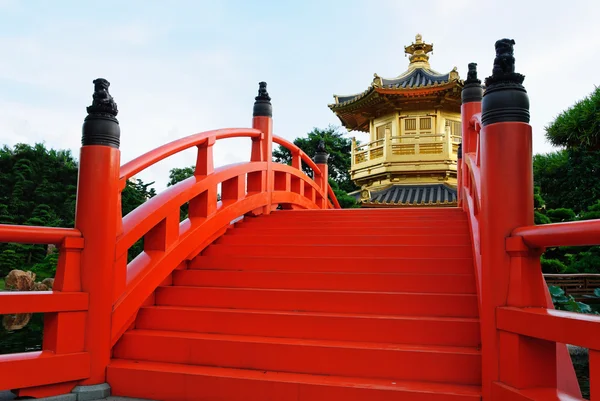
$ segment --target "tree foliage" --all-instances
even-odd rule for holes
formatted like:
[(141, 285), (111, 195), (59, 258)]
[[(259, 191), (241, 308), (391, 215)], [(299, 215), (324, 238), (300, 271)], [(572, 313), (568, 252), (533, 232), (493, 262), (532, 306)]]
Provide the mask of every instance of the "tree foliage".
[(590, 95), (577, 103), (559, 115), (546, 129), (546, 137), (553, 145), (558, 146), (581, 150), (591, 150), (600, 151), (600, 88), (597, 87)]
[[(541, 261), (542, 271), (545, 273), (564, 274), (587, 273), (600, 273), (600, 246), (574, 247), (565, 246), (561, 247), (554, 247), (548, 248), (542, 256)], [(575, 213), (572, 209), (567, 208), (545, 209), (546, 202), (539, 194), (539, 189), (537, 186), (534, 191), (535, 219), (535, 224), (543, 224), (587, 220), (600, 218), (600, 200), (579, 213)]]
[(169, 181), (167, 186), (172, 186), (194, 175), (195, 166), (188, 166), (190, 167), (178, 168), (174, 168), (170, 170), (169, 175)]
[[(351, 139), (343, 137), (343, 134), (337, 127), (329, 126), (325, 129), (315, 128), (304, 137), (297, 138), (292, 142), (310, 157), (314, 158), (318, 144), (322, 139), (324, 141), (326, 150), (329, 155), (328, 163), (329, 167), (329, 177), (338, 184), (339, 189), (347, 193), (358, 189), (352, 181), (350, 176), (351, 158)], [(273, 152), (274, 161), (285, 164), (291, 164), (291, 154), (289, 150), (279, 145)], [(307, 166), (303, 166), (306, 173), (310, 171)]]
[[(43, 144), (28, 145), (18, 144), (11, 148), (5, 146), (0, 149), (0, 224), (30, 225), (35, 226), (74, 227), (78, 165), (70, 151), (49, 149)], [(2, 243), (0, 247), (0, 277), (4, 277), (12, 269), (33, 270), (40, 279), (54, 276), (59, 253), (46, 245), (32, 244)], [(156, 191), (138, 179), (136, 182), (128, 182), (122, 194), (122, 208), (125, 215), (154, 195)], [(133, 253), (141, 251), (139, 242), (129, 251)]]
[[(193, 176), (195, 171), (195, 166), (188, 166), (190, 167), (178, 168), (174, 168), (170, 170), (169, 175), (169, 181), (167, 184), (168, 187), (176, 184), (184, 180)], [(187, 203), (181, 206), (180, 215), (180, 221), (182, 221), (188, 217), (189, 207)], [(221, 195), (217, 192), (217, 201), (221, 201)]]
[(572, 149), (568, 149), (552, 153), (535, 155), (533, 161), (534, 177), (535, 185), (540, 187), (540, 194), (544, 199), (549, 209), (564, 208), (571, 209), (576, 213), (584, 211), (600, 198), (600, 151), (592, 151)]
[[(351, 159), (351, 149), (352, 143), (351, 139), (343, 137), (343, 133), (337, 127), (329, 126), (325, 129), (315, 128), (304, 137), (297, 138), (292, 142), (310, 157), (314, 158), (318, 144), (323, 139), (326, 151), (329, 155), (328, 163), (329, 167), (329, 182), (342, 208), (357, 207), (356, 199), (347, 194), (358, 189), (351, 179), (350, 175)], [(275, 162), (291, 165), (291, 152), (286, 148), (282, 146), (278, 146), (273, 152), (273, 158)], [(312, 176), (312, 172), (309, 167), (302, 163), (303, 170), (307, 175)]]

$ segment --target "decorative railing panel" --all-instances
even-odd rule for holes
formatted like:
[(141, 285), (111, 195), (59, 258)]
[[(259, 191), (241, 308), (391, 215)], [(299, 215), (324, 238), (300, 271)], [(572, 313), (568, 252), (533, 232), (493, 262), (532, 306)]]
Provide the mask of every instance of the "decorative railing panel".
[[(0, 355), (0, 390), (16, 390), (19, 396), (43, 397), (69, 392), (74, 386), (103, 383), (113, 344), (135, 319), (138, 310), (160, 284), (174, 269), (183, 267), (228, 228), (233, 220), (271, 213), (276, 208), (328, 209), (340, 207), (328, 180), (327, 155), (321, 143), (314, 161), (293, 143), (272, 134), (271, 104), (265, 83), (261, 83), (254, 107), (253, 127), (215, 130), (189, 136), (164, 145), (120, 166), (120, 133), (116, 105), (108, 92), (108, 80), (94, 80), (95, 92), (83, 128), (79, 175), (75, 228), (55, 228), (0, 225), (0, 241), (58, 245), (61, 249), (53, 292), (0, 292), (0, 314), (45, 312), (45, 327), (42, 352)], [(165, 158), (194, 147), (198, 150), (194, 175), (162, 192), (125, 216), (121, 216), (121, 194), (129, 179)], [(220, 139), (247, 137), (251, 143), (250, 161), (214, 168), (213, 146)], [(280, 144), (291, 151), (292, 166), (276, 164), (272, 160), (272, 144)], [(143, 251), (128, 264), (128, 250), (140, 239), (144, 240)], [(180, 209), (187, 204), (188, 217), (181, 222)], [(310, 176), (302, 172), (302, 162), (312, 170)], [(220, 185), (221, 197), (217, 202), (217, 190)]]
[(590, 348), (590, 376), (592, 391), (600, 379), (599, 337), (600, 317), (554, 310), (540, 266), (540, 257), (546, 246), (580, 246), (600, 243), (600, 220), (533, 226), (533, 206), (532, 135), (529, 123), (528, 99), (522, 84), (523, 76), (514, 72), (513, 40), (503, 39), (496, 42), (497, 55), (492, 76), (487, 78), (485, 96), (478, 80), (475, 63), (469, 64), (469, 72), (462, 95), (463, 138), (459, 158), (459, 203), (468, 214), (471, 227), (480, 310), (482, 349), (482, 375), (483, 399), (570, 399), (581, 398), (581, 394), (565, 343)]

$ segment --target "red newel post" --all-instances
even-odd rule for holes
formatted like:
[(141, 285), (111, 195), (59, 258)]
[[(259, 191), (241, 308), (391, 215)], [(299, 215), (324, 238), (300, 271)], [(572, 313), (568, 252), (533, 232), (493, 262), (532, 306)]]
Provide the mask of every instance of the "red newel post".
[[(459, 182), (458, 185), (458, 195), (459, 203), (462, 199), (462, 193), (464, 185), (468, 182), (469, 178), (467, 177), (468, 171), (463, 164), (465, 161), (464, 154), (476, 152), (477, 143), (477, 134), (475, 130), (470, 128), (470, 121), (472, 116), (481, 112), (481, 103), (483, 94), (483, 90), (481, 86), (481, 82), (477, 77), (477, 63), (469, 63), (467, 79), (464, 87), (461, 93), (462, 102), (461, 109), (463, 138), (459, 150), (458, 159), (459, 170), (457, 173)], [(466, 210), (466, 205), (462, 208)]]
[(110, 359), (111, 343), (112, 281), (116, 239), (118, 227), (117, 218), (119, 214), (120, 129), (116, 116), (118, 112), (117, 106), (108, 90), (110, 84), (107, 80), (100, 78), (93, 81), (95, 88), (92, 105), (87, 108), (88, 115), (85, 119), (82, 130), (82, 147), (80, 153), (75, 227), (82, 232), (84, 239), (84, 248), (81, 255), (81, 282), (83, 291), (89, 293), (89, 307), (85, 335), (85, 350), (90, 353), (91, 358), (90, 377), (83, 384), (97, 384), (106, 382), (105, 371)]
[(268, 194), (268, 205), (264, 208), (263, 213), (268, 215), (271, 211), (272, 203), (271, 201), (274, 181), (272, 165), (273, 124), (272, 117), (272, 108), (271, 99), (267, 91), (267, 82), (260, 82), (259, 85), (258, 95), (255, 99), (253, 114), (252, 127), (261, 131), (263, 136), (253, 141), (251, 161), (263, 161), (267, 163), (267, 169), (266, 176), (262, 177), (262, 190)]
[(462, 175), (463, 163), (462, 146), (462, 142), (458, 145), (457, 154), (457, 199), (458, 207), (462, 209), (462, 189), (464, 185)]
[[(496, 54), (492, 75), (486, 79), (486, 90), (481, 104), (482, 114), (482, 127), (480, 135), (481, 167), (481, 193), (482, 199), (481, 224), (482, 284), (482, 308), (481, 312), (483, 373), (483, 399), (491, 399), (492, 383), (499, 380), (510, 384), (512, 374), (501, 367), (508, 359), (522, 363), (532, 354), (521, 354), (527, 346), (520, 338), (503, 338), (506, 333), (500, 333), (496, 328), (496, 307), (507, 305), (511, 260), (506, 250), (506, 239), (516, 227), (533, 225), (534, 212), (533, 207), (532, 132), (529, 123), (529, 98), (522, 84), (524, 76), (515, 72), (513, 52), (514, 40), (502, 39), (495, 43)], [(519, 373), (527, 375), (526, 370), (519, 369)], [(500, 349), (502, 342), (508, 346)]]
[(320, 187), (324, 194), (324, 197), (321, 201), (321, 205), (318, 205), (323, 209), (328, 209), (328, 162), (329, 154), (326, 152), (324, 140), (322, 139), (319, 143), (313, 160), (319, 169), (321, 173), (315, 172), (316, 177), (315, 178), (317, 183)]

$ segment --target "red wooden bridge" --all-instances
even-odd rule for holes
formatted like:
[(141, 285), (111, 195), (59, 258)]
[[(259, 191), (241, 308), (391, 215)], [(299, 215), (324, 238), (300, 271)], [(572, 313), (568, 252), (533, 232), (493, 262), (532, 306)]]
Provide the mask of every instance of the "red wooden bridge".
[[(159, 400), (279, 401), (496, 400), (579, 400), (581, 395), (565, 343), (589, 348), (592, 400), (600, 397), (600, 317), (553, 310), (538, 258), (546, 246), (600, 244), (600, 220), (533, 226), (532, 133), (522, 75), (515, 73), (511, 43), (498, 41), (493, 75), (487, 79), (485, 96), (472, 64), (463, 92), (463, 140), (459, 171), (459, 209), (340, 209), (328, 183), (327, 156), (319, 152), (314, 162), (295, 145), (273, 134), (271, 102), (263, 83), (256, 98), (252, 128), (214, 130), (177, 140), (121, 165), (117, 111), (105, 81), (99, 78), (83, 129), (75, 228), (53, 228), (0, 225), (0, 241), (51, 244), (61, 248), (53, 292), (0, 292), (0, 313), (45, 313), (43, 351), (0, 356), (0, 390), (11, 390), (21, 397), (41, 398), (67, 393), (74, 400), (90, 400), (112, 395)], [(173, 154), (195, 147), (198, 155), (194, 176), (162, 192), (127, 215), (121, 216), (120, 194), (129, 178)], [(217, 140), (246, 137), (252, 144), (248, 162), (213, 168), (213, 146)], [(280, 144), (292, 151), (292, 166), (272, 162), (272, 144)], [(142, 237), (145, 250), (128, 264), (127, 250)], [(189, 205), (189, 217), (180, 222), (180, 207)], [(303, 162), (313, 170), (312, 178), (301, 171)]]

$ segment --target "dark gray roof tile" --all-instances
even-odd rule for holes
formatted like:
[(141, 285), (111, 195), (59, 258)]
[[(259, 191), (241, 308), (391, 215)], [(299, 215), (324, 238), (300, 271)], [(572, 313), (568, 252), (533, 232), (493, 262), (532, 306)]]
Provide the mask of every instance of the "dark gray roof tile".
[[(422, 185), (393, 185), (383, 190), (371, 192), (371, 199), (365, 203), (415, 205), (440, 204), (455, 203), (457, 200), (457, 193), (456, 189), (444, 184), (424, 184)], [(361, 198), (358, 192), (356, 195), (357, 199)]]

